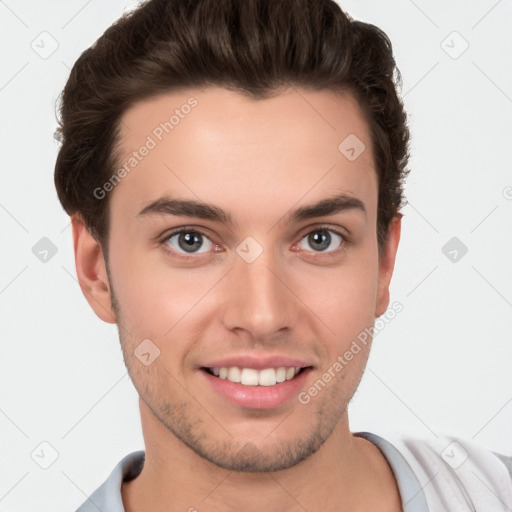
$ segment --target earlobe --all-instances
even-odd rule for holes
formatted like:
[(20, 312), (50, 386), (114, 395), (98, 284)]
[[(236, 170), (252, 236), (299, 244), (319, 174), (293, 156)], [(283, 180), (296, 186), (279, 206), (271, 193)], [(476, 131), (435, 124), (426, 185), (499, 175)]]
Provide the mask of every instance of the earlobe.
[(78, 280), (83, 293), (89, 304), (99, 318), (108, 323), (116, 323), (116, 319), (111, 302), (110, 287), (103, 252), (101, 246), (95, 238), (91, 235), (84, 222), (78, 215), (74, 215), (71, 219), (74, 245), (75, 263)]
[(375, 314), (376, 318), (384, 314), (389, 305), (390, 300), (389, 287), (393, 273), (396, 256), (400, 239), (402, 213), (397, 213), (391, 222), (388, 231), (388, 235), (384, 245), (382, 253), (379, 257), (379, 271), (378, 290)]

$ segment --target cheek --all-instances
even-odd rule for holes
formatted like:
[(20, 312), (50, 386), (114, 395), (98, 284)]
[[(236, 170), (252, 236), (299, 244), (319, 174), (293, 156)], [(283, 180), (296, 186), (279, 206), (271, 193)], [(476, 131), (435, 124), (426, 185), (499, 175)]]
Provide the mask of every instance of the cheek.
[(127, 328), (134, 338), (161, 340), (180, 331), (189, 319), (197, 315), (196, 311), (201, 309), (201, 301), (221, 278), (223, 273), (214, 268), (210, 273), (200, 269), (171, 267), (165, 260), (165, 254), (155, 251), (155, 255), (149, 256), (141, 251), (132, 250), (130, 253), (121, 251), (112, 254), (111, 267), (112, 284), (119, 304), (120, 312)]
[[(356, 336), (374, 322), (378, 285), (378, 265), (377, 258), (373, 257), (371, 252), (362, 250), (353, 253), (348, 260), (338, 267), (330, 269), (322, 268), (317, 269), (307, 277), (308, 284), (302, 286), (302, 295), (308, 305), (329, 328), (335, 339), (346, 341), (352, 336)], [(304, 276), (300, 279), (304, 280)]]
[(318, 312), (319, 319), (329, 328), (322, 331), (326, 334), (322, 337), (324, 356), (320, 378), (324, 382), (329, 382), (328, 386), (333, 396), (342, 397), (341, 403), (348, 403), (360, 381), (367, 363), (372, 340), (371, 329), (374, 323), (377, 291), (377, 265), (367, 261), (365, 264), (351, 266), (341, 269), (324, 281), (324, 294), (318, 289), (314, 293), (315, 304), (311, 309)]

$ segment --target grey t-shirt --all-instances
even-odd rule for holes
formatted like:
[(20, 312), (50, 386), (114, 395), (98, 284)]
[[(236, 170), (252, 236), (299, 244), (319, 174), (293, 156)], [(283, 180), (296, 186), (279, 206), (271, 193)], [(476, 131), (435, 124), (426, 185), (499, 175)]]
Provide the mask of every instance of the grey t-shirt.
[[(353, 433), (371, 442), (377, 446), (386, 458), (393, 472), (396, 479), (401, 498), (403, 512), (429, 512), (424, 489), (410, 465), (393, 444), (378, 435), (365, 432)], [(122, 500), (121, 487), (123, 481), (129, 481), (135, 478), (141, 473), (144, 463), (145, 451), (137, 451), (126, 456), (119, 462), (105, 482), (84, 502), (77, 512), (125, 512)], [(511, 458), (495, 454), (511, 472)]]

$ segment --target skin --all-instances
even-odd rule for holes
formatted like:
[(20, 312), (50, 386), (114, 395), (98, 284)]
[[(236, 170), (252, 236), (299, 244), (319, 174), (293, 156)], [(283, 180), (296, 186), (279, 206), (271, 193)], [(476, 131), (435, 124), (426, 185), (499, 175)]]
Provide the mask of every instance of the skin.
[[(303, 359), (313, 365), (302, 390), (307, 390), (388, 307), (390, 283), (400, 236), (400, 213), (393, 219), (383, 251), (379, 257), (376, 228), (378, 181), (372, 154), (369, 128), (356, 101), (350, 95), (290, 88), (269, 99), (255, 101), (216, 86), (170, 93), (134, 104), (123, 116), (120, 151), (123, 162), (142, 145), (153, 129), (193, 95), (199, 104), (109, 193), (110, 222), (108, 267), (102, 249), (77, 215), (72, 218), (77, 274), (82, 289), (93, 310), (104, 322), (117, 322), (126, 365), (138, 393), (147, 460), (140, 476), (122, 487), (126, 511), (222, 510), (267, 511), (399, 511), (401, 506), (396, 482), (386, 460), (374, 445), (351, 434), (346, 409), (360, 381), (368, 358), (369, 343), (306, 405), (294, 399), (279, 408), (258, 410), (233, 406), (206, 384), (200, 366), (209, 360), (240, 354), (282, 354)], [(210, 203), (230, 213), (234, 224), (162, 213), (138, 215), (149, 203), (165, 196)], [(352, 209), (299, 222), (286, 222), (289, 211), (341, 193), (360, 199), (366, 211)], [(190, 254), (179, 247), (179, 235), (169, 238), (171, 230), (182, 226), (205, 234), (202, 246)], [(356, 134), (367, 148), (355, 161), (349, 161), (337, 147), (350, 134)], [(247, 263), (235, 250), (248, 235), (256, 239), (264, 251), (253, 263)], [(151, 339), (161, 354), (147, 367), (133, 353), (143, 339)], [(347, 238), (346, 242), (332, 234), (328, 250), (321, 251), (308, 234), (336, 230)]]

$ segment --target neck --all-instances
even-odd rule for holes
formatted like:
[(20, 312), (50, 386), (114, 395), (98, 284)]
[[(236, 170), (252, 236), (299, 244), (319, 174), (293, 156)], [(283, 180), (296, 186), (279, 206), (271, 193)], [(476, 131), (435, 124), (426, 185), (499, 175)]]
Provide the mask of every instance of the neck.
[(309, 510), (321, 510), (337, 512), (371, 510), (377, 511), (400, 510), (401, 503), (394, 476), (385, 458), (373, 444), (350, 433), (346, 413), (340, 420), (330, 436), (317, 452), (293, 467), (277, 472), (258, 473), (236, 472), (219, 467), (200, 456), (178, 439), (154, 417), (145, 404), (141, 402), (142, 423), (146, 449), (144, 468), (137, 478), (122, 485), (122, 494), (126, 512), (137, 512), (148, 509), (154, 512), (196, 511), (221, 512), (248, 511), (291, 512)]

